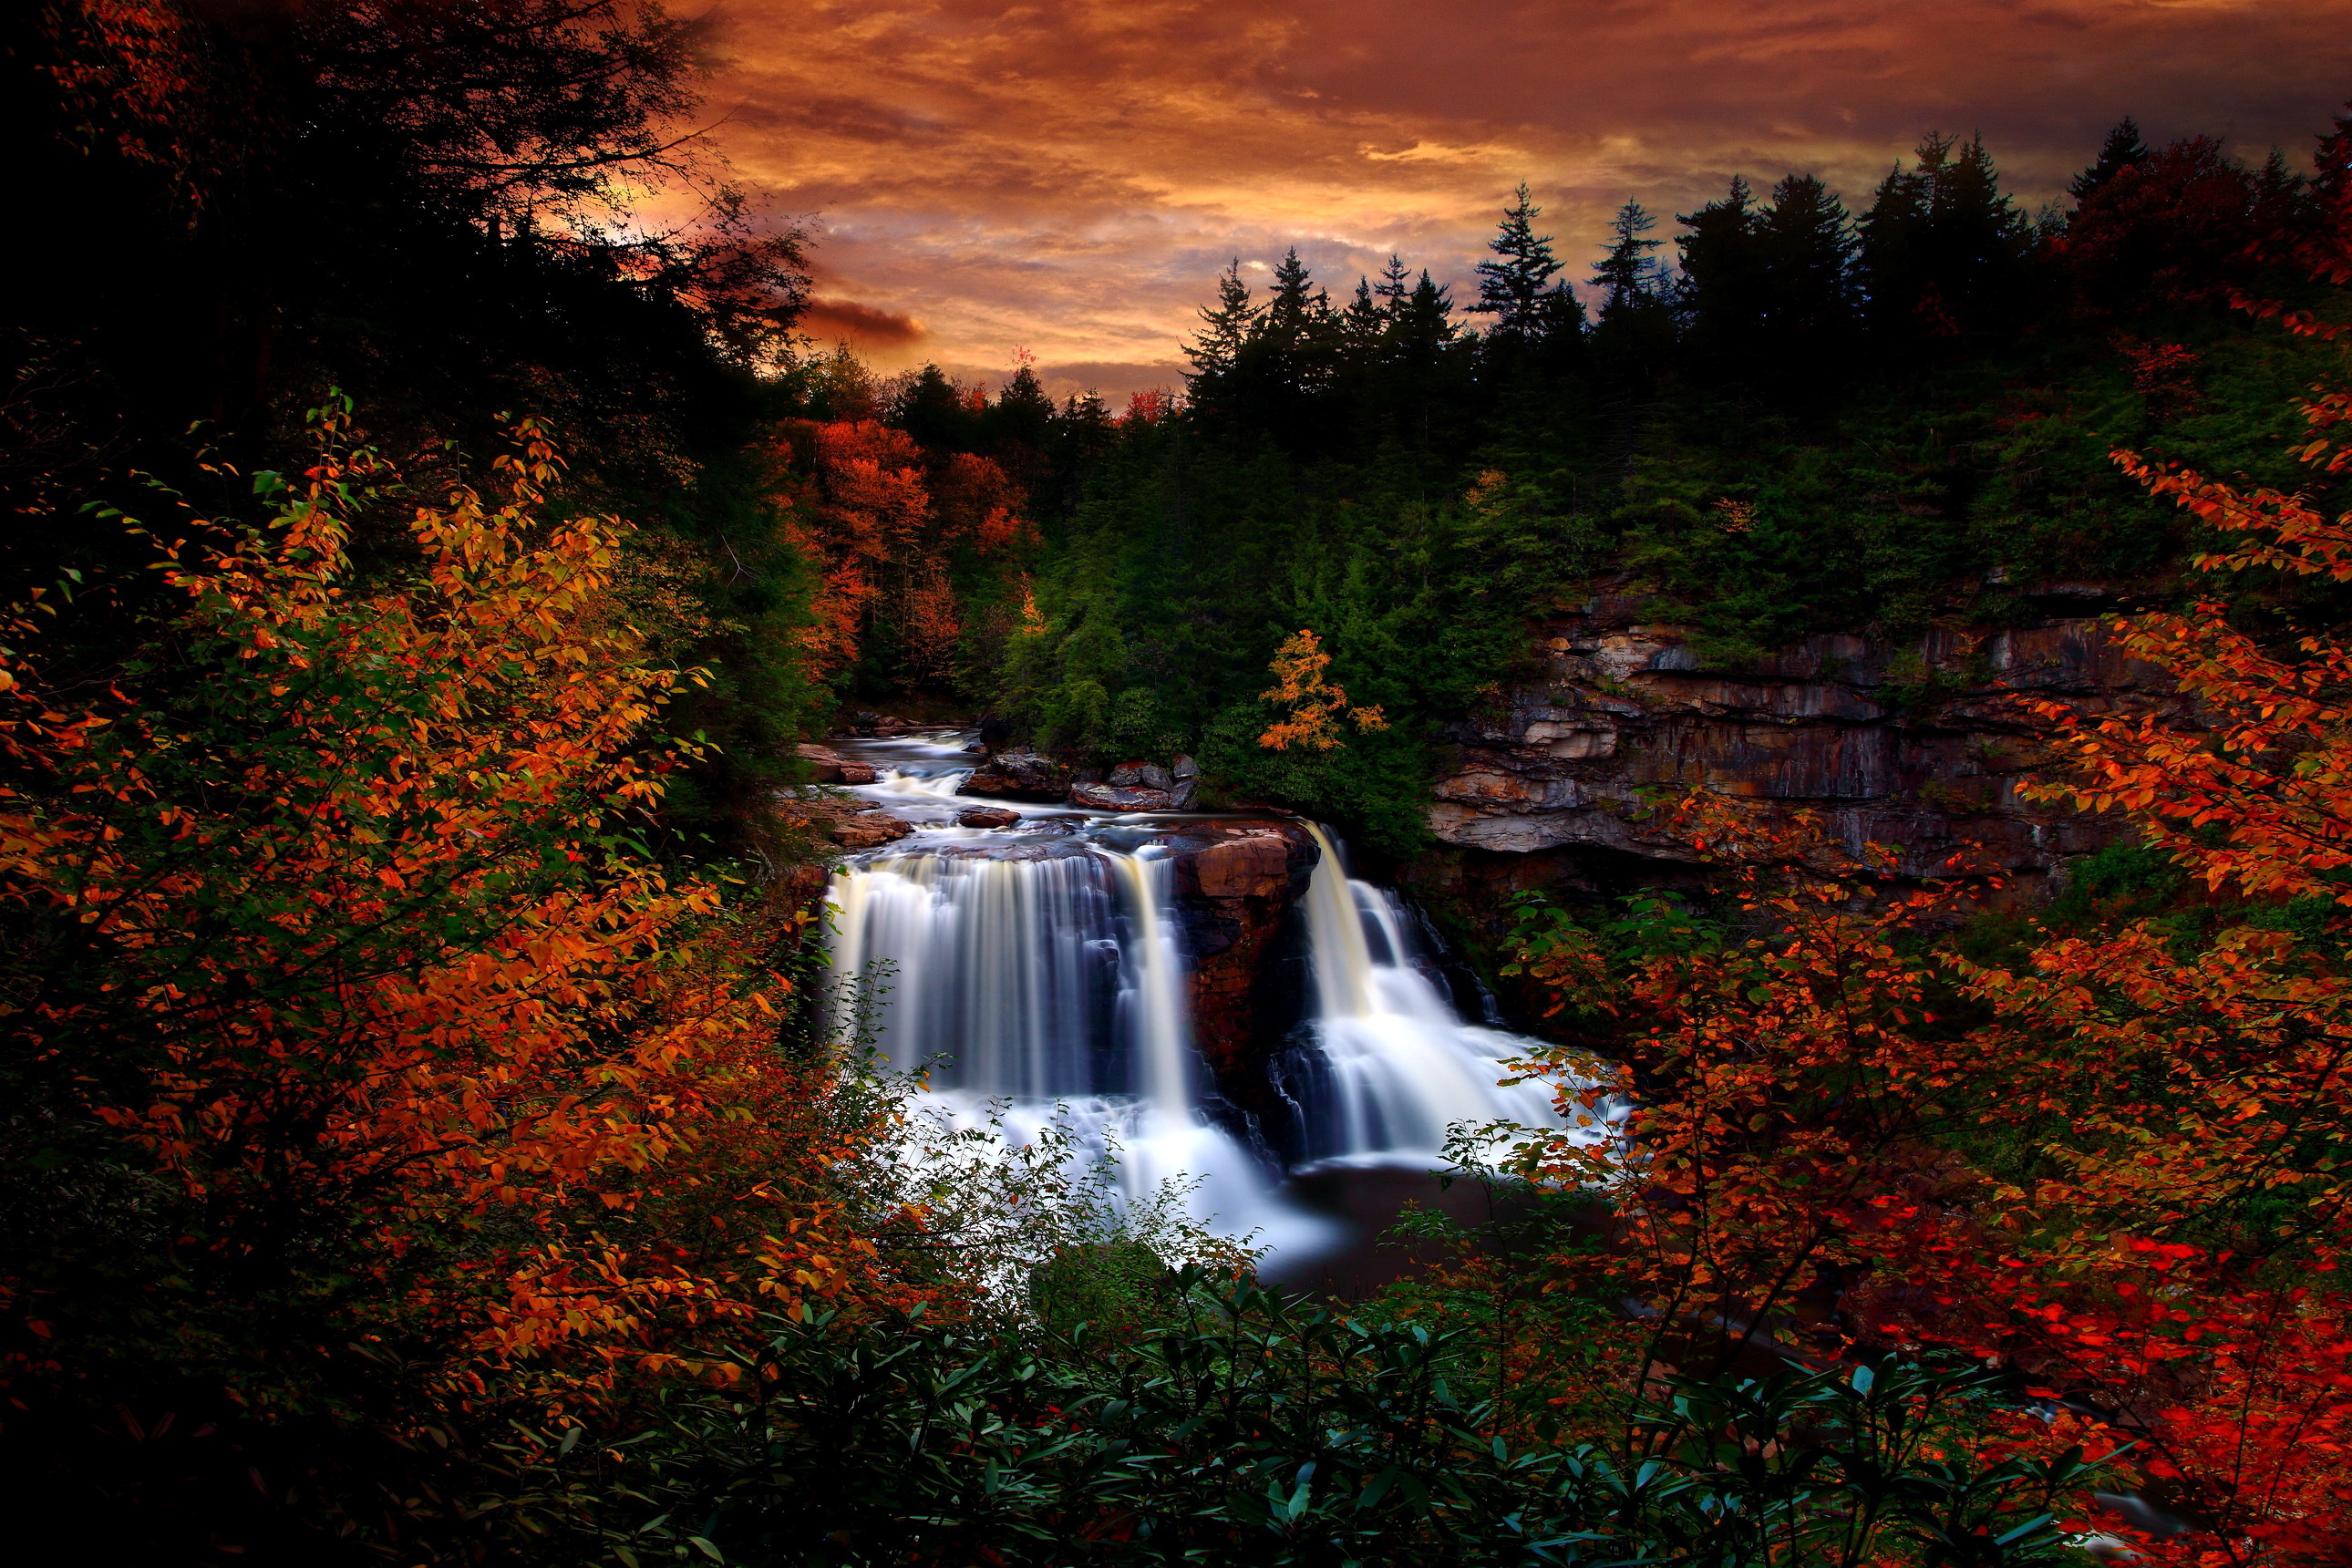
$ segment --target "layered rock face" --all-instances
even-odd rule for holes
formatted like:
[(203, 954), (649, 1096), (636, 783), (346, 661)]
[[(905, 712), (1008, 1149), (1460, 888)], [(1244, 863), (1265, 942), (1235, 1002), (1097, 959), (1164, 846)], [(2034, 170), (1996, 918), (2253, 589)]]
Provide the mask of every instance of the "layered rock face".
[(2105, 825), (2020, 795), (2023, 777), (2047, 765), (2039, 723), (2017, 696), (2060, 698), (2092, 714), (2179, 707), (2169, 677), (2123, 656), (2089, 616), (2059, 616), (2020, 628), (1976, 633), (1937, 631), (1905, 645), (1852, 636), (1822, 636), (1736, 673), (1702, 672), (1684, 628), (1636, 623), (1635, 600), (1602, 595), (1544, 628), (1545, 680), (1506, 689), (1490, 710), (1449, 728), (1456, 765), (1435, 788), (1429, 826), (1444, 844), (1511, 855), (1614, 851), (1652, 859), (1686, 859), (1687, 850), (1637, 821), (1643, 793), (1697, 786), (1821, 813), (1833, 835), (1853, 848), (1868, 841), (1900, 848), (1906, 873), (1926, 875), (1970, 845), (2012, 877), (2034, 879), (2105, 839)]

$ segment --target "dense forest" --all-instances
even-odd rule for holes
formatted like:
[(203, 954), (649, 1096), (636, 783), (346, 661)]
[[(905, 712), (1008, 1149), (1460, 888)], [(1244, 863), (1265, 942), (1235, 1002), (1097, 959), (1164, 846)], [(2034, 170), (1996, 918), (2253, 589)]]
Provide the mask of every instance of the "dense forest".
[[(2326, 1564), (2352, 1553), (2352, 1187), (2346, 1146), (2352, 1058), (2352, 112), (2255, 164), (2206, 135), (2152, 145), (2126, 120), (2046, 210), (2022, 210), (1982, 141), (1930, 131), (1866, 194), (1766, 169), (1685, 216), (1626, 204), (1585, 265), (1522, 185), (1460, 296), (1412, 260), (1318, 282), (1297, 254), (1208, 281), (1181, 389), (1054, 400), (1027, 364), (992, 388), (871, 367), (803, 334), (809, 237), (763, 224), (690, 127), (712, 35), (647, 0), (57, 0), (6, 22), (5, 113), (38, 237), (0, 326), (0, 1495), (24, 1561), (101, 1563), (899, 1563)], [(1621, 899), (1530, 889), (1479, 962), (1509, 979), (1567, 1123), (1460, 1143), (1503, 1218), (1472, 1234), (1414, 1213), (1403, 1229), (1442, 1258), (1353, 1303), (1286, 1296), (1171, 1201), (1121, 1205), (1056, 1147), (926, 1137), (898, 1078), (820, 1003), (828, 840), (802, 745), (871, 716), (960, 720), (1087, 777), (1137, 758), (1196, 757), (1203, 803), (1318, 817), (1387, 865), (1422, 854), (1448, 728), (1530, 674), (1535, 626), (1600, 585), (1690, 633), (1695, 668), (1738, 673), (1822, 631), (1904, 639), (2026, 624), (2053, 581), (2099, 583), (2108, 637), (2179, 695), (2151, 710), (2009, 695), (2044, 745), (2035, 797), (2108, 825), (2051, 903), (2017, 900), (1962, 849), (1937, 877), (1705, 786), (1652, 804), (1651, 829), (1702, 874)]]

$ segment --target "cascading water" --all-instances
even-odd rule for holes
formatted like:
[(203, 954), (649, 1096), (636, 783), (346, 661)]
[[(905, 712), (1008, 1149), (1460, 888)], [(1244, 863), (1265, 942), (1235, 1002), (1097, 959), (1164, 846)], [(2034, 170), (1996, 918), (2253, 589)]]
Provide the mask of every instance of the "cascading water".
[[(913, 836), (855, 858), (833, 880), (835, 1001), (901, 1070), (929, 1069), (933, 1104), (955, 1124), (971, 1126), (998, 1115), (1008, 1136), (1026, 1140), (1057, 1117), (1085, 1152), (1116, 1149), (1120, 1189), (1139, 1195), (1169, 1178), (1191, 1178), (1192, 1211), (1223, 1234), (1246, 1234), (1295, 1261), (1337, 1240), (1333, 1227), (1283, 1200), (1277, 1173), (1202, 1107), (1208, 1074), (1192, 1045), (1181, 928), (1163, 833), (1128, 818), (1061, 807), (1020, 807), (1029, 831), (966, 831), (952, 825), (966, 760), (945, 744), (899, 741), (863, 748), (885, 771), (877, 783), (854, 790), (917, 826)], [(1381, 889), (1349, 879), (1336, 844), (1310, 826), (1321, 854), (1305, 900), (1314, 989), (1305, 1071), (1293, 1087), (1303, 1131), (1297, 1163), (1394, 1164), (1426, 1170), (1439, 1163), (1451, 1123), (1554, 1123), (1549, 1091), (1539, 1083), (1497, 1088), (1506, 1062), (1533, 1043), (1462, 1022), (1422, 968), (1399, 905)]]
[(1307, 1159), (1396, 1163), (1437, 1162), (1443, 1154), (1450, 1127), (1505, 1122), (1534, 1126), (1557, 1126), (1551, 1087), (1538, 1080), (1506, 1085), (1508, 1062), (1536, 1047), (1535, 1041), (1464, 1022), (1433, 980), (1397, 899), (1385, 889), (1348, 877), (1339, 847), (1320, 826), (1309, 825), (1321, 854), (1305, 901), (1318, 1002), (1305, 1082), (1295, 1089)]

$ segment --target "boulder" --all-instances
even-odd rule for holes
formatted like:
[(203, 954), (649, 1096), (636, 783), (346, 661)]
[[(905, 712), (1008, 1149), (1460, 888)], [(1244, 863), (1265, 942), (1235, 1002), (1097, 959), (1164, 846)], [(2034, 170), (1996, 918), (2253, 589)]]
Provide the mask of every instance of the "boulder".
[(1139, 787), (1125, 787), (1106, 784), (1082, 784), (1073, 785), (1067, 794), (1070, 804), (1087, 808), (1120, 812), (1160, 811), (1173, 808), (1171, 795), (1165, 790)]
[(1169, 773), (1174, 780), (1182, 781), (1196, 777), (1200, 771), (1197, 762), (1191, 755), (1180, 754), (1174, 758)]
[(959, 826), (971, 828), (998, 829), (1014, 826), (1022, 820), (1017, 813), (1001, 806), (978, 805), (965, 808), (957, 815), (956, 821)]
[(845, 756), (823, 745), (804, 743), (795, 747), (797, 754), (814, 764), (818, 781), (830, 784), (861, 784), (876, 783), (877, 772), (870, 764)]
[(1188, 810), (1192, 808), (1198, 790), (1198, 780), (1195, 776), (1178, 779), (1171, 792), (1171, 808), (1178, 810)]
[(1213, 898), (1288, 899), (1291, 876), (1291, 846), (1282, 836), (1269, 835), (1228, 838), (1213, 844), (1190, 858), (1186, 879), (1201, 897)]
[(832, 823), (830, 836), (846, 849), (855, 850), (869, 849), (908, 837), (913, 830), (911, 825), (899, 818), (877, 811), (845, 817)]
[(1071, 784), (1069, 770), (1063, 764), (1035, 751), (1010, 751), (999, 752), (973, 771), (958, 788), (960, 794), (999, 796), (1045, 803), (1061, 803)]
[(1151, 763), (1123, 763), (1111, 770), (1107, 783), (1114, 786), (1124, 788), (1142, 787), (1166, 792), (1172, 791), (1174, 782), (1169, 771)]

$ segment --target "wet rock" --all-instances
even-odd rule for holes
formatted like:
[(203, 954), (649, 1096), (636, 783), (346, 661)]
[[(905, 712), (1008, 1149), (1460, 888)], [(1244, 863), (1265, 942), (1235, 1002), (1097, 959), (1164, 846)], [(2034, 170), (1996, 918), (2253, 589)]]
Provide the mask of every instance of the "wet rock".
[(1142, 787), (1166, 792), (1172, 791), (1174, 781), (1168, 770), (1152, 763), (1129, 762), (1122, 763), (1112, 769), (1108, 779), (1108, 784), (1123, 788)]
[(1286, 897), (1291, 848), (1279, 834), (1227, 838), (1198, 852), (1186, 862), (1186, 874), (1191, 890), (1210, 899), (1238, 898), (1271, 899)]
[(1169, 773), (1176, 782), (1195, 778), (1200, 771), (1197, 762), (1191, 755), (1180, 754), (1174, 758)]
[(964, 808), (955, 818), (958, 825), (969, 828), (999, 829), (1016, 826), (1021, 820), (1020, 815), (1005, 807), (982, 805)]
[(1177, 779), (1171, 793), (1171, 808), (1177, 810), (1188, 810), (1192, 807), (1198, 790), (1198, 781), (1196, 777), (1187, 776)]
[(830, 836), (845, 848), (855, 851), (872, 848), (906, 837), (913, 832), (913, 826), (899, 818), (877, 810), (840, 818), (830, 826)]
[(996, 796), (1045, 803), (1060, 803), (1072, 784), (1069, 770), (1063, 764), (1035, 751), (1000, 751), (970, 774), (959, 787), (959, 794)]
[(1167, 790), (1141, 787), (1124, 787), (1108, 784), (1078, 784), (1071, 786), (1067, 797), (1070, 804), (1087, 808), (1119, 812), (1161, 811), (1172, 809), (1172, 797)]
[(859, 784), (875, 783), (877, 771), (867, 763), (849, 758), (821, 745), (803, 743), (795, 747), (796, 754), (814, 763), (819, 782), (831, 784)]
[(928, 724), (867, 710), (860, 710), (848, 715), (847, 733), (861, 738), (898, 738), (909, 735), (929, 733), (953, 725)]
[(1190, 959), (1191, 1011), (1196, 1042), (1231, 1091), (1265, 1081), (1257, 1064), (1281, 1046), (1280, 1035), (1290, 1015), (1277, 999), (1280, 939), (1290, 912), (1305, 893), (1319, 854), (1309, 834), (1296, 823), (1218, 821), (1170, 835), (1173, 885)]

